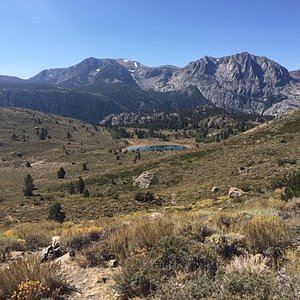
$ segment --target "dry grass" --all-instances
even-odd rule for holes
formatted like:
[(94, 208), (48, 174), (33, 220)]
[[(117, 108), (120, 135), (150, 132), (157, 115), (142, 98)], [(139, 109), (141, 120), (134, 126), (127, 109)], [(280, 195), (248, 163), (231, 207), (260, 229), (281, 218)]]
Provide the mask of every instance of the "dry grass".
[(2, 294), (2, 300), (6, 299), (16, 291), (19, 285), (27, 281), (37, 281), (43, 284), (43, 286), (53, 289), (63, 284), (60, 264), (57, 262), (41, 263), (40, 260), (41, 260), (39, 256), (32, 255), (25, 258), (19, 258), (9, 264), (9, 266), (1, 270), (0, 271), (0, 294)]
[(151, 247), (160, 239), (164, 236), (171, 234), (173, 232), (174, 226), (172, 222), (167, 219), (163, 217), (152, 219), (147, 218), (142, 219), (123, 225), (116, 230), (107, 240), (108, 245), (111, 250), (119, 259), (123, 260), (131, 253), (135, 253), (136, 250), (145, 247)]
[(289, 227), (285, 221), (279, 217), (267, 217), (257, 216), (252, 219), (244, 224), (243, 231), (246, 237), (247, 243), (254, 252), (262, 253), (262, 252), (270, 247), (277, 246), (284, 246), (292, 240), (291, 231)]
[(267, 258), (266, 258), (259, 254), (255, 255), (250, 255), (235, 257), (226, 267), (226, 271), (227, 273), (238, 272), (244, 272), (244, 271), (252, 273), (256, 273), (258, 274), (270, 271), (268, 266), (267, 263)]

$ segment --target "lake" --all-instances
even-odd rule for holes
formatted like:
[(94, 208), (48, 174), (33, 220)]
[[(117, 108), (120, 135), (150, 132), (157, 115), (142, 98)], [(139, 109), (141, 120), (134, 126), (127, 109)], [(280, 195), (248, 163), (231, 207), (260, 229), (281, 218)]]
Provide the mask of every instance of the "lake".
[(130, 146), (126, 148), (127, 150), (132, 152), (137, 151), (143, 152), (156, 151), (164, 152), (165, 151), (181, 151), (189, 149), (187, 146), (183, 145), (169, 145), (165, 144), (167, 145), (144, 145), (134, 146)]

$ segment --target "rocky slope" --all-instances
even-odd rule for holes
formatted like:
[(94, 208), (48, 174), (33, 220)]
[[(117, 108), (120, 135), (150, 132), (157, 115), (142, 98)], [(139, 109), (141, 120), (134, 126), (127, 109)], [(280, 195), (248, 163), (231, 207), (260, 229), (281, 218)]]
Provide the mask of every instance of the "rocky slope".
[[(76, 65), (70, 67), (45, 70), (27, 80), (23, 80), (13, 77), (0, 76), (0, 105), (18, 106), (50, 112), (65, 114), (70, 107), (76, 107), (79, 100), (81, 110), (68, 115), (89, 121), (96, 122), (107, 115), (118, 112), (131, 112), (155, 110), (168, 110), (189, 109), (201, 104), (208, 104), (248, 113), (279, 115), (300, 106), (300, 92), (299, 70), (289, 73), (287, 69), (266, 57), (256, 56), (245, 52), (221, 58), (215, 58), (206, 56), (199, 60), (192, 62), (183, 68), (172, 66), (148, 67), (138, 62), (125, 59), (104, 59), (88, 58)], [(93, 118), (82, 117), (82, 106), (85, 110), (91, 104), (91, 97), (96, 104), (92, 106)], [(44, 105), (45, 99), (49, 99)]]
[[(300, 87), (290, 75), (287, 69), (275, 62), (264, 57), (255, 56), (248, 53), (243, 53), (221, 58), (205, 57), (197, 61), (191, 63), (186, 67), (175, 72), (164, 86), (153, 86), (154, 89), (166, 91), (182, 89), (192, 85), (197, 87), (204, 96), (215, 104), (220, 107), (225, 107), (240, 111), (248, 112), (263, 113), (269, 108), (269, 113), (273, 113), (272, 106), (286, 99), (294, 99)], [(285, 102), (285, 111), (294, 107)], [(293, 105), (300, 106), (299, 98), (297, 98)]]

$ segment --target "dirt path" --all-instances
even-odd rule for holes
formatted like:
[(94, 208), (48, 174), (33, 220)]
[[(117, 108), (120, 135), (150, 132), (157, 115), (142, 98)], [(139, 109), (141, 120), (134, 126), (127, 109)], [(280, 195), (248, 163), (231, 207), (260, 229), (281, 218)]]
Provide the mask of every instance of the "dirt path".
[(63, 256), (61, 260), (63, 272), (65, 274), (67, 282), (71, 285), (75, 287), (76, 291), (67, 297), (68, 300), (81, 300), (85, 299), (89, 300), (113, 300), (117, 299), (117, 295), (113, 291), (112, 287), (113, 283), (113, 274), (119, 271), (115, 268), (105, 268), (101, 267), (87, 268), (80, 268), (75, 262), (68, 259), (63, 260)]

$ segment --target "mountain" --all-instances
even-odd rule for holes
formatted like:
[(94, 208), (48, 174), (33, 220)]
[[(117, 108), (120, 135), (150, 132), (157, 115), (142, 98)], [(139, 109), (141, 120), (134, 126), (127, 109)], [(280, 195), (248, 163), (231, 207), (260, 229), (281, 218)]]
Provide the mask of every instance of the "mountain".
[(172, 111), (182, 109), (191, 109), (200, 105), (210, 105), (247, 113), (278, 115), (287, 112), (300, 106), (300, 90), (299, 71), (290, 72), (279, 64), (263, 56), (257, 56), (245, 52), (220, 58), (206, 56), (182, 68), (168, 65), (156, 67), (148, 67), (136, 61), (131, 61), (124, 58), (118, 59), (105, 59), (87, 58), (75, 66), (45, 70), (27, 80), (22, 80), (15, 77), (0, 76), (0, 106), (18, 106), (75, 117), (90, 122), (97, 122), (109, 114), (125, 112), (164, 111)]
[(257, 56), (247, 53), (243, 53), (221, 58), (205, 57), (189, 64), (186, 67), (179, 70), (173, 74), (168, 82), (162, 87), (154, 88), (161, 91), (173, 91), (182, 89), (192, 85), (197, 87), (204, 96), (216, 105), (220, 107), (224, 107), (239, 111), (247, 112), (262, 113), (273, 105), (283, 100), (288, 98), (289, 95), (282, 92), (286, 87), (291, 85), (294, 81), (287, 69), (275, 62), (264, 57)]
[(17, 77), (11, 76), (0, 75), (0, 87), (17, 86), (19, 86), (26, 83), (26, 81)]
[(300, 82), (300, 70), (294, 70), (296, 71), (291, 71), (290, 74), (291, 77), (295, 80), (299, 82)]
[(72, 88), (78, 88), (92, 85), (96, 85), (100, 82), (111, 83), (124, 83), (130, 86), (138, 87), (136, 83), (127, 69), (115, 60), (111, 59), (97, 59), (92, 57), (84, 60), (77, 65), (66, 68), (51, 69), (43, 71), (28, 80), (29, 82), (56, 85)]

